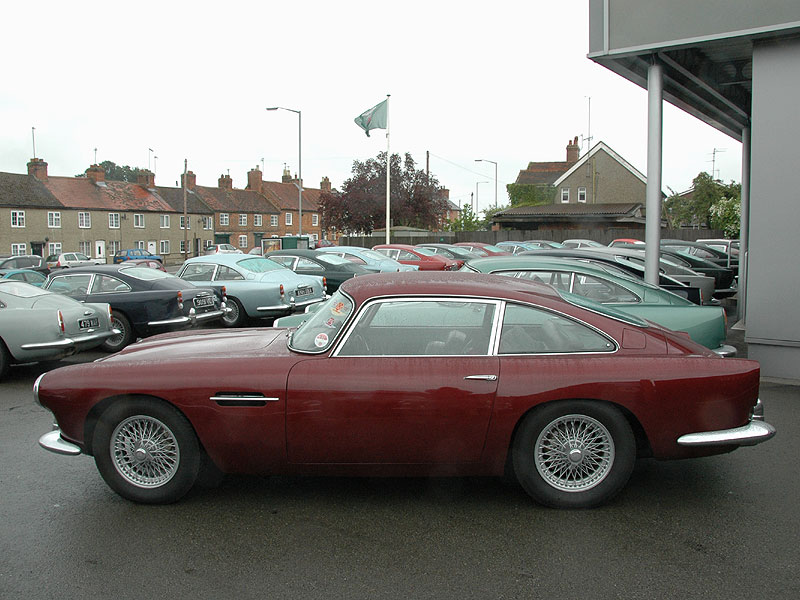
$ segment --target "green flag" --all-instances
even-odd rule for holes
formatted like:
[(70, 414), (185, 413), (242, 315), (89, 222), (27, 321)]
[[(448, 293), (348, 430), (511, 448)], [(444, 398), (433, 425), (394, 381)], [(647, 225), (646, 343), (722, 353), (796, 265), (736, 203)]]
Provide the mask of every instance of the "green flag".
[(364, 112), (354, 119), (354, 122), (365, 131), (368, 137), (371, 129), (387, 129), (388, 98), (387, 99)]

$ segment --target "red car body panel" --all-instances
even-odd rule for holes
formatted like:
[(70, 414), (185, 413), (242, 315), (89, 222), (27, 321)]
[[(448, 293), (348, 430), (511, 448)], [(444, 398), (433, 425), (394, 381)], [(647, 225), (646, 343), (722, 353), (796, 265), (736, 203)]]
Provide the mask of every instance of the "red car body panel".
[[(374, 475), (501, 475), (504, 469), (515, 429), (526, 412), (543, 403), (569, 399), (591, 399), (621, 406), (653, 457), (667, 459), (727, 452), (736, 446), (687, 447), (677, 445), (676, 438), (687, 433), (727, 429), (745, 425), (758, 398), (759, 366), (755, 361), (720, 358), (687, 338), (656, 326), (641, 328), (567, 303), (548, 286), (486, 275), (400, 273), (389, 276), (371, 275), (348, 280), (342, 287), (358, 308), (372, 297), (443, 294), (528, 302), (571, 316), (601, 330), (618, 342), (615, 352), (592, 354), (530, 355), (333, 357), (337, 344), (322, 354), (302, 354), (288, 349), (288, 329), (201, 330), (160, 335), (132, 345), (116, 355), (91, 363), (64, 367), (45, 374), (39, 382), (38, 400), (55, 414), (63, 436), (89, 453), (95, 420), (109, 402), (130, 395), (157, 397), (175, 406), (188, 418), (208, 456), (225, 472)], [(496, 375), (495, 380), (465, 380), (465, 376)]]

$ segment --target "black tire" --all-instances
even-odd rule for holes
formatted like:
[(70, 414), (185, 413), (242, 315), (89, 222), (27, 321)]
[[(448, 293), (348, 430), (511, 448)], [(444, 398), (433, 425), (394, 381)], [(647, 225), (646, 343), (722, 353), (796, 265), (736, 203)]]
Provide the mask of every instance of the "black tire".
[(133, 330), (129, 319), (122, 313), (112, 311), (112, 327), (119, 329), (121, 333), (117, 335), (107, 338), (100, 347), (101, 350), (108, 352), (118, 352), (131, 343), (133, 339)]
[(544, 505), (556, 508), (591, 508), (608, 501), (626, 485), (634, 466), (636, 457), (636, 443), (631, 427), (618, 409), (609, 404), (585, 400), (571, 400), (551, 403), (535, 409), (525, 417), (516, 434), (512, 444), (512, 456), (514, 469), (520, 484), (533, 499)]
[(0, 338), (0, 381), (6, 376), (11, 360), (9, 355), (4, 343)]
[(160, 401), (144, 398), (117, 401), (103, 412), (96, 426), (92, 441), (92, 449), (97, 467), (105, 482), (122, 497), (135, 502), (150, 504), (169, 504), (183, 497), (194, 485), (200, 468), (202, 453), (195, 432), (186, 418), (172, 406)]
[(229, 309), (222, 318), (223, 325), (227, 327), (240, 327), (244, 325), (247, 319), (247, 315), (239, 300), (238, 299), (228, 296), (227, 301), (227, 308)]

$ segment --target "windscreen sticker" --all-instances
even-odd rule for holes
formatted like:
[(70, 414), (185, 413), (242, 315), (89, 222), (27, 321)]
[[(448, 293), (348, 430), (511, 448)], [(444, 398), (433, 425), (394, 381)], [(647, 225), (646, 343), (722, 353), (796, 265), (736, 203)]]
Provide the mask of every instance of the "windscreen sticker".
[(319, 348), (325, 347), (328, 343), (329, 339), (327, 333), (320, 333), (315, 337), (314, 344)]
[(330, 328), (336, 328), (336, 320), (332, 317), (325, 322), (325, 325)]
[(347, 313), (348, 309), (347, 305), (342, 302), (337, 302), (331, 307), (331, 311), (334, 316), (343, 316)]

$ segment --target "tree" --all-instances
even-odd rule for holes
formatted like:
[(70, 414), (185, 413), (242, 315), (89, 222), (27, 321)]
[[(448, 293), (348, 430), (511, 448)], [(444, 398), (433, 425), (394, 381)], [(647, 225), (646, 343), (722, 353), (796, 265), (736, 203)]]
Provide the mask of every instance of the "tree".
[[(371, 233), (374, 229), (383, 227), (385, 223), (386, 175), (386, 152), (380, 152), (377, 157), (363, 161), (353, 161), (352, 176), (343, 183), (341, 192), (323, 193), (320, 197), (320, 207), (322, 214), (322, 225), (324, 230), (337, 229), (342, 231)], [(402, 160), (398, 154), (392, 154), (390, 162), (391, 185), (390, 196), (392, 225), (425, 228), (436, 228), (447, 207), (444, 190), (435, 177), (428, 177), (424, 171), (417, 170), (413, 158), (407, 152)]]
[[(108, 160), (100, 163), (99, 166), (103, 168), (105, 172), (105, 179), (112, 181), (120, 181), (133, 183), (137, 182), (138, 175), (141, 170), (137, 167), (132, 168), (129, 166), (118, 166), (113, 162)], [(75, 177), (83, 177), (87, 174), (85, 172), (75, 175)]]
[(673, 227), (684, 225), (713, 227), (711, 207), (721, 201), (732, 201), (739, 202), (741, 195), (741, 184), (733, 182), (725, 184), (712, 178), (708, 173), (702, 172), (693, 180), (692, 194), (686, 195), (674, 194), (665, 200), (665, 214), (669, 224)]
[(518, 184), (515, 183), (506, 185), (510, 201), (511, 207), (544, 205), (553, 203), (556, 196), (556, 190), (554, 186), (550, 185)]
[(473, 210), (470, 204), (465, 204), (461, 209), (459, 217), (452, 221), (448, 222), (445, 228), (449, 231), (475, 231), (485, 229), (485, 219), (480, 219)]
[(733, 239), (739, 238), (741, 221), (741, 202), (739, 198), (731, 197), (727, 197), (719, 200), (712, 205), (710, 209), (711, 217), (711, 224), (713, 228), (723, 230), (726, 237)]

